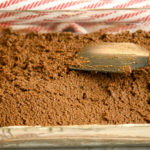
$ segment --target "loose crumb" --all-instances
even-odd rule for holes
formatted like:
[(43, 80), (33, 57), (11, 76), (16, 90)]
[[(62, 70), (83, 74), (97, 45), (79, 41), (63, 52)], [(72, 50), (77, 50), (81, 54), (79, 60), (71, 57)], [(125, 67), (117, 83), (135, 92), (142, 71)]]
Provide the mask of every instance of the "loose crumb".
[(149, 115), (150, 113), (150, 66), (134, 71), (128, 76), (122, 74), (108, 73), (95, 73), (91, 72), (75, 71), (69, 69), (70, 66), (79, 63), (76, 59), (76, 55), (79, 50), (88, 44), (92, 44), (100, 42), (132, 42), (140, 45), (150, 50), (150, 32), (138, 31), (134, 33), (125, 32), (120, 34), (103, 34), (101, 31), (99, 32), (82, 35), (78, 35), (71, 33), (49, 33), (41, 34), (32, 32), (25, 34), (21, 34), (7, 29), (3, 31), (3, 35), (0, 39), (0, 127), (4, 126), (25, 125), (32, 126), (39, 125), (43, 126), (74, 125), (97, 124), (116, 124), (139, 123), (150, 123)]

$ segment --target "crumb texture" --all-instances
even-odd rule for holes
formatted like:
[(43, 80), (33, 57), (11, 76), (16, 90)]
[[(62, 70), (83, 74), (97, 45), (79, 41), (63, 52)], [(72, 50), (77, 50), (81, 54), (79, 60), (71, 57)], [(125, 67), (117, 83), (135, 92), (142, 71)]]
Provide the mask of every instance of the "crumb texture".
[(134, 71), (128, 76), (122, 74), (104, 73), (100, 73), (77, 71), (70, 70), (69, 66), (80, 63), (76, 59), (76, 55), (79, 50), (88, 44), (103, 42), (132, 42), (140, 45), (150, 50), (150, 32), (138, 31), (134, 33), (125, 32), (120, 34), (112, 35), (99, 32), (83, 35), (76, 35), (72, 33), (50, 33), (40, 34), (32, 32), (33, 33), (21, 34), (7, 29), (3, 31), (3, 36), (0, 37), (0, 127), (4, 126), (25, 125), (40, 125), (44, 126), (71, 125), (98, 124), (115, 124), (138, 123), (150, 123), (150, 67), (147, 67)]

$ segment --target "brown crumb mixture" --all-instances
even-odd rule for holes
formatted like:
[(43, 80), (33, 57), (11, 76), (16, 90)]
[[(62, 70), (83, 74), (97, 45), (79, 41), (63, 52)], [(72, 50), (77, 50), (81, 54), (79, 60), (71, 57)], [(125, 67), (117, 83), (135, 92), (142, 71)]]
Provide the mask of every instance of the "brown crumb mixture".
[(46, 34), (30, 33), (23, 35), (8, 29), (3, 32), (3, 36), (0, 37), (0, 126), (27, 125), (40, 125), (44, 126), (55, 125), (107, 124), (143, 123), (150, 123), (150, 67), (146, 67), (135, 71), (129, 76), (109, 73), (100, 73), (77, 71), (69, 70), (69, 65), (78, 63), (75, 58), (77, 52), (84, 46), (91, 43), (97, 43), (102, 41), (107, 42), (134, 42), (150, 50), (150, 32), (138, 31), (132, 34), (128, 32), (114, 35), (110, 34), (104, 34), (99, 32), (83, 35), (76, 35), (72, 33), (48, 33)]

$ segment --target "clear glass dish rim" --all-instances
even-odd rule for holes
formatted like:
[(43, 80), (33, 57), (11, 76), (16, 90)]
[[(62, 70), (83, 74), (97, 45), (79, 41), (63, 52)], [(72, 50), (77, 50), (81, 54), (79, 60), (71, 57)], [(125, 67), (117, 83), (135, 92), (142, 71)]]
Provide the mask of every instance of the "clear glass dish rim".
[(83, 11), (81, 12), (88, 11), (92, 11), (90, 12), (99, 11), (109, 11), (113, 10), (120, 11), (125, 11), (140, 10), (150, 10), (150, 7), (146, 8), (107, 8), (93, 9), (74, 9), (70, 10), (72, 9), (57, 10), (0, 10), (0, 14), (2, 12), (48, 12), (46, 13), (53, 12), (51, 13), (60, 12), (74, 12), (81, 11), (79, 12)]

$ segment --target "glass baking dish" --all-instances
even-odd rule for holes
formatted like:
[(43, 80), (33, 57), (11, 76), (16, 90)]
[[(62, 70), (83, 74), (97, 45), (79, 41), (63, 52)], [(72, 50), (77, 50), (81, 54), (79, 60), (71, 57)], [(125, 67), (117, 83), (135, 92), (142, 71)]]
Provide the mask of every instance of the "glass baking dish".
[[(7, 28), (11, 27), (13, 30), (17, 30), (22, 33), (25, 33), (29, 31), (48, 32), (73, 32), (76, 34), (84, 34), (101, 30), (99, 29), (104, 29), (101, 31), (108, 33), (118, 33), (126, 31), (130, 32), (134, 32), (138, 30), (150, 31), (150, 8), (143, 9), (139, 9), (133, 8), (131, 9), (107, 9), (85, 10), (43, 11), (0, 11), (0, 28)], [(79, 125), (71, 126), (58, 126), (54, 127), (52, 126), (48, 127), (34, 126), (20, 126), (0, 127), (0, 148), (21, 148), (30, 147), (34, 148), (47, 147), (83, 147), (112, 146), (150, 146), (150, 124), (124, 124), (122, 125), (87, 125), (77, 126)]]

